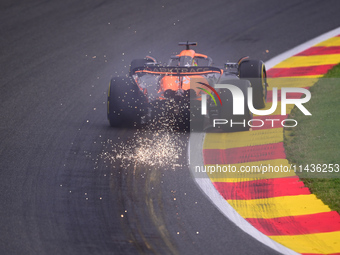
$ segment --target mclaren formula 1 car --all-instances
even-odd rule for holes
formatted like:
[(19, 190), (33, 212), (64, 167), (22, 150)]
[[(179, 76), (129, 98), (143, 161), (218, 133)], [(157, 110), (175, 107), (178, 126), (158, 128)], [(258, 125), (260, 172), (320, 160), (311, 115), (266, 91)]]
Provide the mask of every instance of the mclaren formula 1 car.
[[(136, 59), (131, 62), (129, 74), (125, 77), (115, 77), (111, 80), (108, 91), (107, 114), (110, 125), (114, 127), (137, 127), (151, 123), (166, 123), (179, 129), (201, 131), (213, 126), (225, 132), (249, 130), (247, 123), (253, 119), (247, 103), (248, 88), (252, 86), (252, 101), (254, 108), (259, 109), (264, 108), (267, 94), (266, 68), (261, 60), (254, 60), (244, 57), (234, 63), (227, 63), (221, 68), (212, 66), (213, 60), (208, 56), (195, 52), (190, 46), (196, 46), (197, 42), (180, 42), (179, 46), (186, 46), (179, 54), (171, 57), (167, 65), (159, 64), (155, 58), (148, 56), (142, 59)], [(233, 101), (237, 99), (230, 89), (225, 89), (224, 84), (236, 86), (244, 94), (244, 110), (242, 114), (234, 115), (233, 106)], [(219, 124), (215, 126), (216, 122), (212, 122), (217, 119)], [(232, 125), (226, 125), (229, 121)]]

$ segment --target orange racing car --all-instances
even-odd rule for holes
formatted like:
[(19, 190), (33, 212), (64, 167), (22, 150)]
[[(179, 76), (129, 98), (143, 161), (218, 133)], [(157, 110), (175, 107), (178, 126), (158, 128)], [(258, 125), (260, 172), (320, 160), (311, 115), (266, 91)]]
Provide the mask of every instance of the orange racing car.
[[(136, 59), (131, 62), (129, 76), (124, 78), (120, 77), (113, 77), (108, 88), (107, 115), (110, 125), (114, 127), (138, 127), (142, 125), (164, 121), (170, 122), (178, 129), (201, 131), (211, 126), (211, 119), (228, 119), (232, 118), (234, 122), (251, 120), (251, 114), (246, 103), (244, 114), (236, 116), (232, 114), (233, 98), (231, 91), (222, 89), (216, 89), (216, 84), (232, 84), (242, 90), (243, 94), (247, 97), (247, 90), (250, 85), (253, 89), (252, 101), (255, 108), (260, 109), (265, 106), (267, 91), (266, 70), (264, 64), (261, 60), (252, 60), (247, 57), (241, 58), (238, 62), (228, 63), (222, 68), (212, 66), (212, 59), (208, 56), (196, 52), (189, 46), (196, 46), (197, 42), (180, 42), (179, 45), (187, 47), (179, 54), (171, 57), (167, 65), (161, 65), (155, 58), (147, 56), (143, 59)], [(249, 130), (248, 126), (233, 126), (222, 125), (217, 128), (223, 131), (236, 131)]]

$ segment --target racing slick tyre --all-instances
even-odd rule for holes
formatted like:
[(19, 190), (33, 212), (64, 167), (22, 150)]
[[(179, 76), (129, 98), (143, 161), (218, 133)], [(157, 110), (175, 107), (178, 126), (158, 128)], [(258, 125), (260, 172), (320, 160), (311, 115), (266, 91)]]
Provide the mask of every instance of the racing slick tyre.
[(115, 77), (111, 79), (108, 92), (107, 107), (107, 115), (109, 122), (112, 127), (140, 127), (142, 121), (142, 117), (145, 116), (146, 109), (147, 105), (147, 101), (145, 97), (139, 89), (136, 83), (130, 78)]
[(154, 62), (150, 59), (136, 59), (132, 60), (132, 61), (130, 65), (130, 69), (129, 74), (131, 77), (133, 69), (137, 68), (138, 67), (142, 67), (147, 63)]
[[(193, 132), (203, 132), (204, 130), (205, 119), (204, 115), (201, 114), (201, 101), (197, 100), (196, 97), (190, 100), (190, 131)], [(195, 95), (197, 94), (194, 92), (190, 92)]]
[(244, 115), (233, 115), (233, 96), (230, 90), (226, 89), (219, 89), (219, 93), (223, 105), (218, 106), (218, 113), (219, 119), (227, 121), (227, 124), (222, 124), (218, 126), (223, 132), (229, 132), (248, 131), (249, 129), (248, 121), (252, 119), (252, 116), (249, 110), (247, 102), (248, 100), (247, 94), (247, 90), (250, 85), (249, 81), (245, 80), (238, 80), (226, 80), (219, 83), (222, 84), (229, 84), (234, 85), (241, 89), (243, 93), (244, 97)]
[(259, 109), (264, 108), (265, 106), (266, 99), (267, 95), (267, 88), (266, 71), (264, 63), (260, 60), (251, 60), (247, 59), (242, 61), (239, 65), (239, 77), (242, 79), (246, 79), (250, 81), (253, 89), (253, 104), (254, 108)]

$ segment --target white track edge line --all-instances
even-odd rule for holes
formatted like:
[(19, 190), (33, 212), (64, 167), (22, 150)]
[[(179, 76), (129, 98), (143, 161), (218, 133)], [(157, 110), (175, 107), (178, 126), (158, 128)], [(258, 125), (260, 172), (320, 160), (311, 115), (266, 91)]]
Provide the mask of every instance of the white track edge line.
[(317, 37), (299, 45), (269, 60), (265, 63), (267, 70), (268, 70), (286, 59), (287, 59), (315, 45), (340, 34), (340, 27), (337, 28), (332, 30)]
[[(208, 176), (204, 178), (200, 177), (200, 178), (195, 177), (193, 166), (196, 166), (190, 161), (195, 160), (198, 164), (195, 165), (203, 165), (203, 141), (205, 134), (202, 133), (194, 135), (190, 134), (188, 149), (188, 153), (189, 167), (192, 175), (199, 187), (218, 209), (226, 217), (246, 233), (265, 245), (283, 254), (300, 254), (276, 242), (258, 230), (242, 217), (237, 212), (220, 194), (213, 185)], [(332, 30), (293, 48), (265, 62), (268, 70), (284, 60), (305, 50), (313, 46), (314, 45), (340, 34), (340, 27)], [(198, 148), (199, 152), (192, 155), (197, 155), (196, 159), (190, 158), (190, 144), (198, 142), (200, 144), (195, 144), (194, 148)]]
[[(300, 254), (278, 243), (261, 232), (253, 226), (240, 215), (220, 194), (213, 185), (208, 176), (204, 173), (205, 176), (197, 177), (197, 173), (195, 173), (195, 166), (203, 166), (203, 152), (202, 148), (205, 135), (204, 133), (193, 133), (195, 134), (190, 134), (190, 138), (188, 148), (188, 155), (189, 165), (190, 171), (196, 183), (203, 192), (212, 202), (215, 207), (228, 219), (247, 234), (263, 244), (267, 246), (280, 253), (290, 255), (295, 255)], [(190, 155), (190, 149), (191, 145), (193, 148), (197, 148), (201, 151), (198, 153), (194, 153)]]

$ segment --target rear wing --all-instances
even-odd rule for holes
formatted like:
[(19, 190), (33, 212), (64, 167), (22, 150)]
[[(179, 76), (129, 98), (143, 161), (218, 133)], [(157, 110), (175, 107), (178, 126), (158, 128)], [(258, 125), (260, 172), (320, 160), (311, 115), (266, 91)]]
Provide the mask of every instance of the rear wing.
[(179, 42), (178, 45), (181, 46), (186, 46), (186, 49), (189, 50), (190, 46), (197, 46), (197, 42), (192, 42), (186, 41), (188, 42)]
[(207, 66), (194, 66), (190, 67), (168, 66), (160, 66), (154, 65), (156, 66), (147, 66), (137, 67), (132, 70), (132, 75), (137, 74), (147, 74), (160, 75), (181, 76), (199, 75), (210, 74), (218, 74), (222, 75), (223, 74), (223, 70), (219, 68), (215, 67)]

